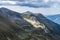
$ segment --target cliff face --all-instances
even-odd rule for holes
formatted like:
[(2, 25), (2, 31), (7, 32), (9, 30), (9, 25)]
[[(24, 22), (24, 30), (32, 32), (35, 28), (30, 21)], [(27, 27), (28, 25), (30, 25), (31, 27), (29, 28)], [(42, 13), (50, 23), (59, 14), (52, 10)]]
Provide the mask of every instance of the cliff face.
[(28, 12), (21, 14), (10, 10), (5, 8), (0, 8), (0, 40), (59, 40), (60, 38), (60, 25), (57, 24), (47, 19), (41, 14), (34, 14), (30, 12)]

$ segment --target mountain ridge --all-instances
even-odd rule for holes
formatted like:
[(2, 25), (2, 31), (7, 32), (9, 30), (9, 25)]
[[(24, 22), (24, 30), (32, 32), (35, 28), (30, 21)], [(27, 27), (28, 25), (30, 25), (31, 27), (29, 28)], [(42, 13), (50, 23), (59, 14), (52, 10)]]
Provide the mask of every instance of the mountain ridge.
[(59, 22), (60, 18), (60, 14), (55, 14), (57, 15), (51, 15), (47, 16), (47, 18), (56, 23), (60, 25), (60, 20)]
[[(0, 40), (10, 40), (8, 39), (13, 40), (59, 40), (60, 38), (60, 25), (57, 24), (49, 20), (41, 14), (36, 14), (30, 13), (32, 14), (26, 13), (28, 14), (24, 13), (22, 14), (21, 12), (21, 14), (13, 11), (6, 8), (0, 8), (0, 31), (1, 33), (0, 34), (2, 37), (0, 37), (1, 39)], [(1, 10), (2, 9), (4, 10)], [(2, 34), (3, 35), (1, 35), (1, 34)]]

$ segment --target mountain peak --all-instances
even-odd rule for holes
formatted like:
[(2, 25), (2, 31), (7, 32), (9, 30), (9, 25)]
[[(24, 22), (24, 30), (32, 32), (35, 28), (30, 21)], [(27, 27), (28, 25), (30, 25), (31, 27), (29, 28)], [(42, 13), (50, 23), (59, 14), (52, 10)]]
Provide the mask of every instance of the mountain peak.
[(29, 11), (27, 11), (23, 13), (27, 14), (31, 14), (33, 13)]
[(22, 18), (20, 15), (20, 13), (16, 12), (4, 7), (1, 7), (0, 10), (0, 15), (2, 15), (3, 14), (6, 18), (6, 16), (11, 17), (13, 16), (16, 17), (20, 18), (18, 17)]
[(0, 10), (0, 12), (4, 12), (4, 13), (12, 10), (9, 9), (4, 7), (1, 7)]
[(2, 7), (0, 9), (3, 10), (8, 10), (8, 8)]

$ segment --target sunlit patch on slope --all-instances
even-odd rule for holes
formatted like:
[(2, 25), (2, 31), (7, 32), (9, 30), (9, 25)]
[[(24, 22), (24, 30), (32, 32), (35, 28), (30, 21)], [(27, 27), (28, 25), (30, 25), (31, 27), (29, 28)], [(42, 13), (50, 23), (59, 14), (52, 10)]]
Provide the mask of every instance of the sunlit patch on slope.
[[(24, 19), (30, 23), (35, 27), (37, 28), (41, 27), (43, 30), (45, 27), (45, 25), (40, 25), (42, 24), (37, 21), (33, 20), (32, 20), (25, 18)], [(43, 27), (42, 28), (42, 26), (43, 26)]]
[(45, 26), (45, 25), (37, 21), (28, 19), (26, 18), (23, 19), (30, 23), (36, 28), (42, 28), (47, 34), (48, 32), (48, 30)]

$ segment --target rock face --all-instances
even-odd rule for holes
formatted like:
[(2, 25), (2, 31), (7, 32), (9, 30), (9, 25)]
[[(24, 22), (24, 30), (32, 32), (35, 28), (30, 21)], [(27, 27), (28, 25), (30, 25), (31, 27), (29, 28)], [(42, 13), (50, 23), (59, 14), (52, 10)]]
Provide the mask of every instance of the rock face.
[(18, 13), (10, 10), (6, 8), (0, 8), (0, 40), (60, 40), (60, 25), (57, 24), (51, 21), (46, 18), (41, 14), (33, 14), (32, 12)]

